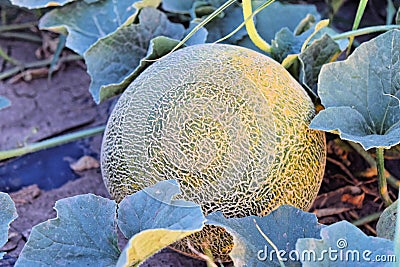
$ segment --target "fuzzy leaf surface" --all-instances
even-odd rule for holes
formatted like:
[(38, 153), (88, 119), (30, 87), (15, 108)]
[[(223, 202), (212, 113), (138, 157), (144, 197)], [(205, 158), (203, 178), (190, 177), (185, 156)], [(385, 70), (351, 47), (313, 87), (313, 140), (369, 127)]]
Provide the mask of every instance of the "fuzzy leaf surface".
[(347, 60), (323, 65), (319, 78), (318, 94), (325, 109), (318, 113), (311, 123), (310, 128), (337, 133), (344, 139), (360, 143), (366, 150), (375, 147), (389, 148), (400, 143), (400, 52), (400, 30), (391, 30), (359, 46)]
[[(10, 223), (18, 217), (15, 205), (11, 198), (8, 194), (1, 192), (0, 193), (0, 248), (4, 246), (7, 243), (8, 239), (8, 232), (10, 224)], [(0, 251), (0, 259), (2, 259), (5, 253)]]
[(44, 266), (115, 266), (120, 252), (117, 245), (117, 235), (115, 222), (116, 212), (116, 203), (111, 200), (90, 194), (87, 194), (63, 199), (56, 202), (55, 207), (57, 211), (57, 218), (49, 220), (38, 225), (33, 228), (28, 240), (19, 257), (16, 266), (25, 266), (29, 267)]
[(326, 34), (320, 39), (316, 40), (299, 55), (299, 59), (301, 64), (300, 73), (300, 81), (312, 92), (317, 96), (317, 88), (318, 76), (323, 65), (327, 63), (341, 52), (341, 50), (339, 46), (330, 36)]
[(296, 54), (300, 53), (302, 45), (312, 31), (307, 31), (300, 35), (294, 35), (289, 29), (285, 27), (280, 30), (276, 35), (274, 40), (272, 40), (271, 45), (272, 48), (271, 57), (277, 61), (282, 62), (288, 55), (292, 54)]
[[(255, 220), (263, 233), (267, 236), (278, 249), (285, 251), (284, 259), (286, 257), (285, 266), (301, 266), (300, 262), (291, 260), (289, 256), (290, 251), (294, 250), (296, 242), (299, 238), (310, 237), (319, 237), (320, 229), (325, 226), (318, 223), (315, 215), (287, 205), (283, 205), (264, 217), (250, 216), (243, 218), (225, 218), (222, 213), (218, 212), (213, 213), (207, 216), (207, 224), (215, 225), (224, 227), (232, 236), (235, 244), (230, 254), (235, 266), (250, 266), (254, 267), (269, 266), (280, 266), (273, 248), (256, 228)], [(272, 254), (272, 260), (270, 260), (270, 254)]]
[[(81, 55), (92, 45), (99, 39), (113, 32), (119, 27), (124, 24), (130, 24), (137, 14), (138, 9), (133, 5), (137, 2), (142, 3), (138, 0), (126, 1), (103, 0), (90, 4), (84, 1), (77, 1), (68, 5), (53, 10), (47, 13), (40, 19), (39, 28), (58, 32), (64, 34), (68, 34), (67, 38), (66, 45), (77, 53)], [(145, 1), (150, 5), (154, 2), (151, 1)]]
[(175, 39), (181, 39), (185, 31), (184, 27), (180, 24), (170, 22), (167, 18), (165, 14), (154, 8), (143, 8), (139, 15), (139, 23), (126, 25), (121, 27), (113, 33), (101, 39), (97, 42), (85, 52), (84, 56), (91, 79), (90, 92), (97, 103), (122, 92), (133, 80), (138, 74), (138, 67), (142, 72), (144, 64), (143, 59), (156, 59), (155, 55), (162, 56), (169, 52), (177, 43), (168, 38), (158, 39), (150, 42), (154, 37), (163, 36)]
[(202, 229), (205, 221), (205, 217), (202, 213), (200, 206), (194, 203), (173, 198), (181, 192), (178, 185), (175, 181), (162, 181), (154, 185), (125, 198), (119, 205), (118, 212), (118, 224), (122, 233), (130, 239), (119, 260), (117, 266), (136, 266), (161, 249), (189, 235)]
[[(332, 267), (349, 266), (353, 267), (374, 266), (392, 266), (392, 262), (383, 263), (385, 262), (376, 263), (380, 256), (385, 256), (394, 255), (394, 243), (389, 240), (381, 238), (367, 236), (357, 227), (346, 221), (342, 221), (333, 224), (321, 229), (321, 239), (311, 238), (302, 238), (297, 241), (296, 248), (299, 251), (307, 251), (307, 253), (300, 257), (304, 267)], [(330, 251), (331, 254), (326, 253)]]

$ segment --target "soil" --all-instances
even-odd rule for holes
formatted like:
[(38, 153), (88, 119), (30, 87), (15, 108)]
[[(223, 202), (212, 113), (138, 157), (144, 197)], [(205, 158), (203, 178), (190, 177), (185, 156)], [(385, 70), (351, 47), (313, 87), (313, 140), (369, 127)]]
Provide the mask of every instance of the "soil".
[[(102, 180), (98, 164), (101, 140), (99, 135), (63, 146), (0, 162), (0, 190), (9, 192), (16, 204), (19, 216), (11, 225), (9, 241), (2, 250), (8, 252), (3, 260), (0, 260), (0, 266), (13, 266), (33, 226), (48, 219), (55, 217), (54, 204), (58, 199), (85, 193), (93, 193), (100, 196), (109, 197)], [(116, 100), (112, 99), (100, 105), (96, 105), (88, 91), (90, 80), (82, 61), (73, 61), (62, 65), (49, 81), (45, 72), (45, 77), (19, 76), (0, 81), (0, 95), (10, 99), (12, 103), (10, 107), (0, 111), (0, 150), (10, 149), (29, 143), (66, 133), (105, 124)], [(333, 135), (327, 135), (328, 159), (322, 186), (319, 195), (310, 211), (317, 215), (321, 223), (329, 224), (342, 220), (353, 221), (373, 213), (384, 209), (377, 190), (376, 172), (370, 170), (367, 162), (347, 144)], [(29, 42), (0, 37), (0, 47), (4, 49), (13, 57), (21, 62), (33, 62), (38, 60), (37, 55), (48, 53), (42, 43)], [(207, 266), (204, 262), (187, 257), (169, 249), (164, 249), (141, 266)], [(400, 177), (399, 162), (399, 152), (394, 148), (387, 158), (387, 168), (396, 177)], [(12, 17), (13, 23), (31, 21), (35, 17), (29, 12), (17, 13)], [(369, 18), (377, 24), (383, 24), (380, 9), (370, 10)], [(375, 228), (376, 220), (360, 226), (367, 235), (376, 235)], [(80, 170), (70, 166), (84, 156), (89, 156), (92, 164), (81, 166)], [(11, 68), (0, 56), (0, 73)], [(353, 12), (357, 5), (346, 0), (347, 12)], [(53, 39), (52, 34), (32, 32), (44, 39)], [(396, 199), (397, 191), (390, 187), (391, 198)], [(8, 182), (7, 186), (1, 184), (6, 178)], [(64, 56), (73, 52), (66, 51)], [(49, 188), (49, 181), (54, 181)], [(28, 174), (29, 178), (21, 174)]]

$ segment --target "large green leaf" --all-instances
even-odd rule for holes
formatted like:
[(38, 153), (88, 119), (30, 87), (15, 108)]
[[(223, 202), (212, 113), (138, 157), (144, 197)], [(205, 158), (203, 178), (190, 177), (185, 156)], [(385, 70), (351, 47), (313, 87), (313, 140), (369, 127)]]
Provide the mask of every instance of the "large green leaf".
[[(279, 2), (274, 2), (256, 15), (256, 23), (255, 21), (256, 28), (261, 37), (269, 43), (282, 28), (286, 27), (293, 32), (301, 21), (309, 14), (313, 15), (317, 21), (320, 19), (320, 16), (316, 9), (317, 8), (313, 5), (283, 4)], [(238, 43), (239, 45), (251, 48), (251, 49), (262, 52), (250, 41), (249, 37), (246, 37)], [(258, 7), (266, 1), (263, 0), (253, 0), (254, 11)]]
[[(14, 203), (8, 194), (1, 192), (0, 193), (0, 248), (4, 246), (4, 245), (8, 240), (8, 234), (9, 226), (12, 221), (18, 217), (15, 205)], [(2, 258), (5, 253), (0, 251), (0, 259), (3, 259)]]
[(140, 1), (138, 0), (126, 1), (103, 0), (89, 4), (84, 1), (77, 1), (68, 5), (53, 10), (45, 14), (41, 19), (39, 23), (39, 28), (50, 30), (68, 35), (65, 45), (81, 55), (93, 44), (99, 39), (113, 32), (122, 25), (131, 23), (136, 15), (138, 10), (134, 5), (143, 2), (150, 6), (157, 5), (160, 1)]
[(325, 34), (321, 39), (316, 40), (299, 55), (299, 60), (301, 64), (300, 73), (300, 79), (301, 83), (305, 86), (312, 92), (317, 96), (317, 87), (318, 77), (321, 69), (324, 64), (328, 63), (336, 56), (342, 51), (339, 46), (329, 35)]
[(90, 91), (94, 99), (98, 103), (109, 97), (119, 94), (127, 87), (138, 74), (138, 67), (142, 65), (141, 72), (145, 63), (140, 61), (143, 59), (155, 59), (155, 55), (162, 56), (169, 52), (177, 43), (171, 40), (166, 38), (151, 42), (149, 40), (161, 35), (175, 39), (180, 39), (183, 35), (185, 31), (184, 27), (180, 24), (170, 22), (167, 18), (165, 14), (153, 8), (143, 8), (139, 15), (139, 23), (121, 27), (113, 33), (101, 39), (97, 42), (84, 53), (84, 56), (91, 79)]
[(203, 214), (199, 205), (184, 200), (174, 199), (175, 196), (180, 193), (179, 187), (175, 181), (161, 181), (155, 185), (125, 198), (119, 205), (118, 214), (118, 224), (122, 233), (130, 240), (128, 244), (121, 255), (117, 266), (136, 266), (161, 249), (189, 235), (202, 229), (205, 219)]
[(10, 99), (9, 101), (7, 98), (0, 96), (0, 110), (7, 107), (11, 105)]
[(278, 250), (282, 250), (281, 254), (284, 260), (286, 266), (301, 266), (299, 261), (292, 255), (295, 248), (296, 241), (300, 238), (311, 237), (317, 238), (323, 225), (319, 224), (315, 215), (287, 205), (283, 205), (265, 217), (250, 216), (243, 218), (235, 218), (227, 219), (219, 212), (213, 213), (207, 216), (207, 224), (217, 225), (226, 228), (229, 233), (233, 236), (234, 246), (230, 254), (235, 266), (250, 266), (254, 267), (263, 266), (280, 266), (276, 252), (269, 242), (267, 241), (256, 227), (256, 222), (261, 230), (276, 247)]
[(116, 204), (114, 201), (90, 194), (67, 198), (57, 201), (55, 205), (57, 212), (57, 218), (49, 220), (34, 227), (25, 246), (22, 251), (15, 266), (25, 266), (29, 267), (40, 266), (115, 266), (120, 252), (117, 245), (117, 235), (115, 222), (116, 212)]
[[(77, 0), (51, 0), (53, 1), (45, 0), (11, 0), (11, 4), (19, 6), (24, 7), (31, 9), (43, 8), (47, 7), (62, 6), (66, 4)], [(82, 0), (88, 4), (96, 2), (101, 0)]]
[(310, 127), (314, 129), (322, 130), (340, 134), (341, 138), (359, 143), (366, 149), (377, 147), (389, 148), (400, 143), (400, 60), (398, 52), (400, 48), (400, 30), (394, 30), (383, 34), (363, 44), (355, 50), (351, 56), (345, 61), (328, 64), (323, 66), (319, 77), (318, 95), (326, 109), (320, 112), (312, 121)]
[(394, 256), (394, 243), (389, 240), (381, 238), (367, 236), (357, 227), (346, 221), (342, 221), (321, 229), (321, 235), (322, 239), (310, 238), (302, 238), (297, 241), (296, 248), (299, 251), (303, 251), (300, 257), (304, 267), (312, 266), (319, 267), (334, 267), (349, 266), (353, 267), (357, 266), (361, 267), (366, 266), (391, 266), (392, 263), (388, 257)]

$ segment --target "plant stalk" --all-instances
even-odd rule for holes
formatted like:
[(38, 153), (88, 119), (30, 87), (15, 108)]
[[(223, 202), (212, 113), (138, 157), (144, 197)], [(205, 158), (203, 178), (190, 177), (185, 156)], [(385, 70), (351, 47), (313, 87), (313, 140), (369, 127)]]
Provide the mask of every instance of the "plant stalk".
[(387, 183), (385, 175), (384, 160), (384, 148), (380, 147), (376, 148), (376, 160), (377, 164), (378, 182), (378, 187), (379, 193), (385, 205), (385, 206), (389, 206), (392, 202), (389, 196), (387, 187)]
[(105, 129), (105, 125), (83, 130), (76, 132), (63, 135), (47, 139), (46, 140), (30, 144), (23, 147), (4, 151), (0, 151), (0, 161), (27, 154), (41, 150), (53, 147), (84, 138), (92, 136), (103, 133)]
[[(357, 30), (360, 23), (362, 17), (364, 13), (368, 0), (360, 0), (357, 11), (355, 19), (353, 25), (352, 30)], [(352, 36), (349, 38), (349, 42), (347, 51), (346, 55), (347, 57), (350, 53), (353, 41), (354, 41), (354, 36)]]
[(394, 29), (400, 29), (400, 25), (381, 25), (379, 26), (375, 26), (367, 27), (356, 30), (354, 30), (346, 32), (331, 36), (333, 40), (337, 40), (349, 38), (353, 36), (358, 36), (362, 35), (367, 34), (378, 32), (387, 31)]
[[(0, 74), (0, 81), (10, 77), (16, 74), (21, 71), (25, 70), (26, 69), (43, 67), (47, 66), (51, 64), (53, 59), (52, 58), (48, 58), (48, 59), (27, 63), (10, 69), (1, 73)], [(78, 60), (82, 59), (83, 58), (79, 55), (73, 54), (62, 58), (60, 58), (60, 62), (66, 62)]]
[[(243, 0), (242, 3), (243, 16), (245, 21), (245, 26), (248, 34), (252, 42), (260, 49), (268, 53), (271, 53), (271, 46), (259, 35), (255, 26), (254, 20), (252, 16), (253, 13), (251, 0)], [(274, 1), (269, 1), (272, 2)]]
[(37, 26), (37, 22), (33, 22), (35, 21), (31, 22), (18, 24), (14, 24), (4, 25), (0, 26), (0, 32), (8, 31), (21, 30)]
[(19, 39), (24, 41), (28, 41), (38, 43), (42, 43), (42, 39), (38, 36), (34, 34), (27, 33), (21, 32), (0, 32), (0, 38), (6, 38)]
[(368, 223), (378, 220), (380, 216), (382, 213), (382, 211), (378, 212), (376, 212), (359, 219), (356, 220), (351, 223), (356, 226), (361, 226)]
[[(371, 168), (377, 168), (376, 161), (372, 156), (359, 145), (353, 142), (349, 141), (348, 143), (359, 155), (363, 157), (365, 161), (369, 164)], [(394, 189), (398, 190), (400, 186), (400, 181), (394, 177), (386, 170), (385, 169), (385, 173), (386, 179), (389, 185), (393, 187)]]
[(20, 65), (20, 63), (15, 59), (11, 57), (0, 47), (0, 57), (1, 57), (6, 61), (7, 61), (12, 64), (15, 65)]

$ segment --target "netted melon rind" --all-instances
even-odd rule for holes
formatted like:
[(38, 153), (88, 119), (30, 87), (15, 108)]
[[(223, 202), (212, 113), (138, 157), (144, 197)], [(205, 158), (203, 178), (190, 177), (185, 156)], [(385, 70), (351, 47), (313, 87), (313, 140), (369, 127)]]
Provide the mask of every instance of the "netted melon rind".
[(309, 209), (318, 191), (322, 179), (325, 163), (325, 140), (324, 133), (307, 128), (314, 114), (314, 106), (307, 94), (282, 66), (271, 59), (254, 51), (236, 46), (216, 44), (205, 44), (184, 48), (156, 62), (143, 72), (129, 87), (120, 98), (110, 118), (104, 135), (101, 158), (103, 178), (112, 196), (119, 202), (124, 197), (161, 180), (176, 179), (180, 184), (183, 198), (199, 203), (207, 215), (210, 211), (221, 211), (227, 217), (241, 217), (249, 215), (264, 215), (283, 204), (288, 204), (305, 210)]

